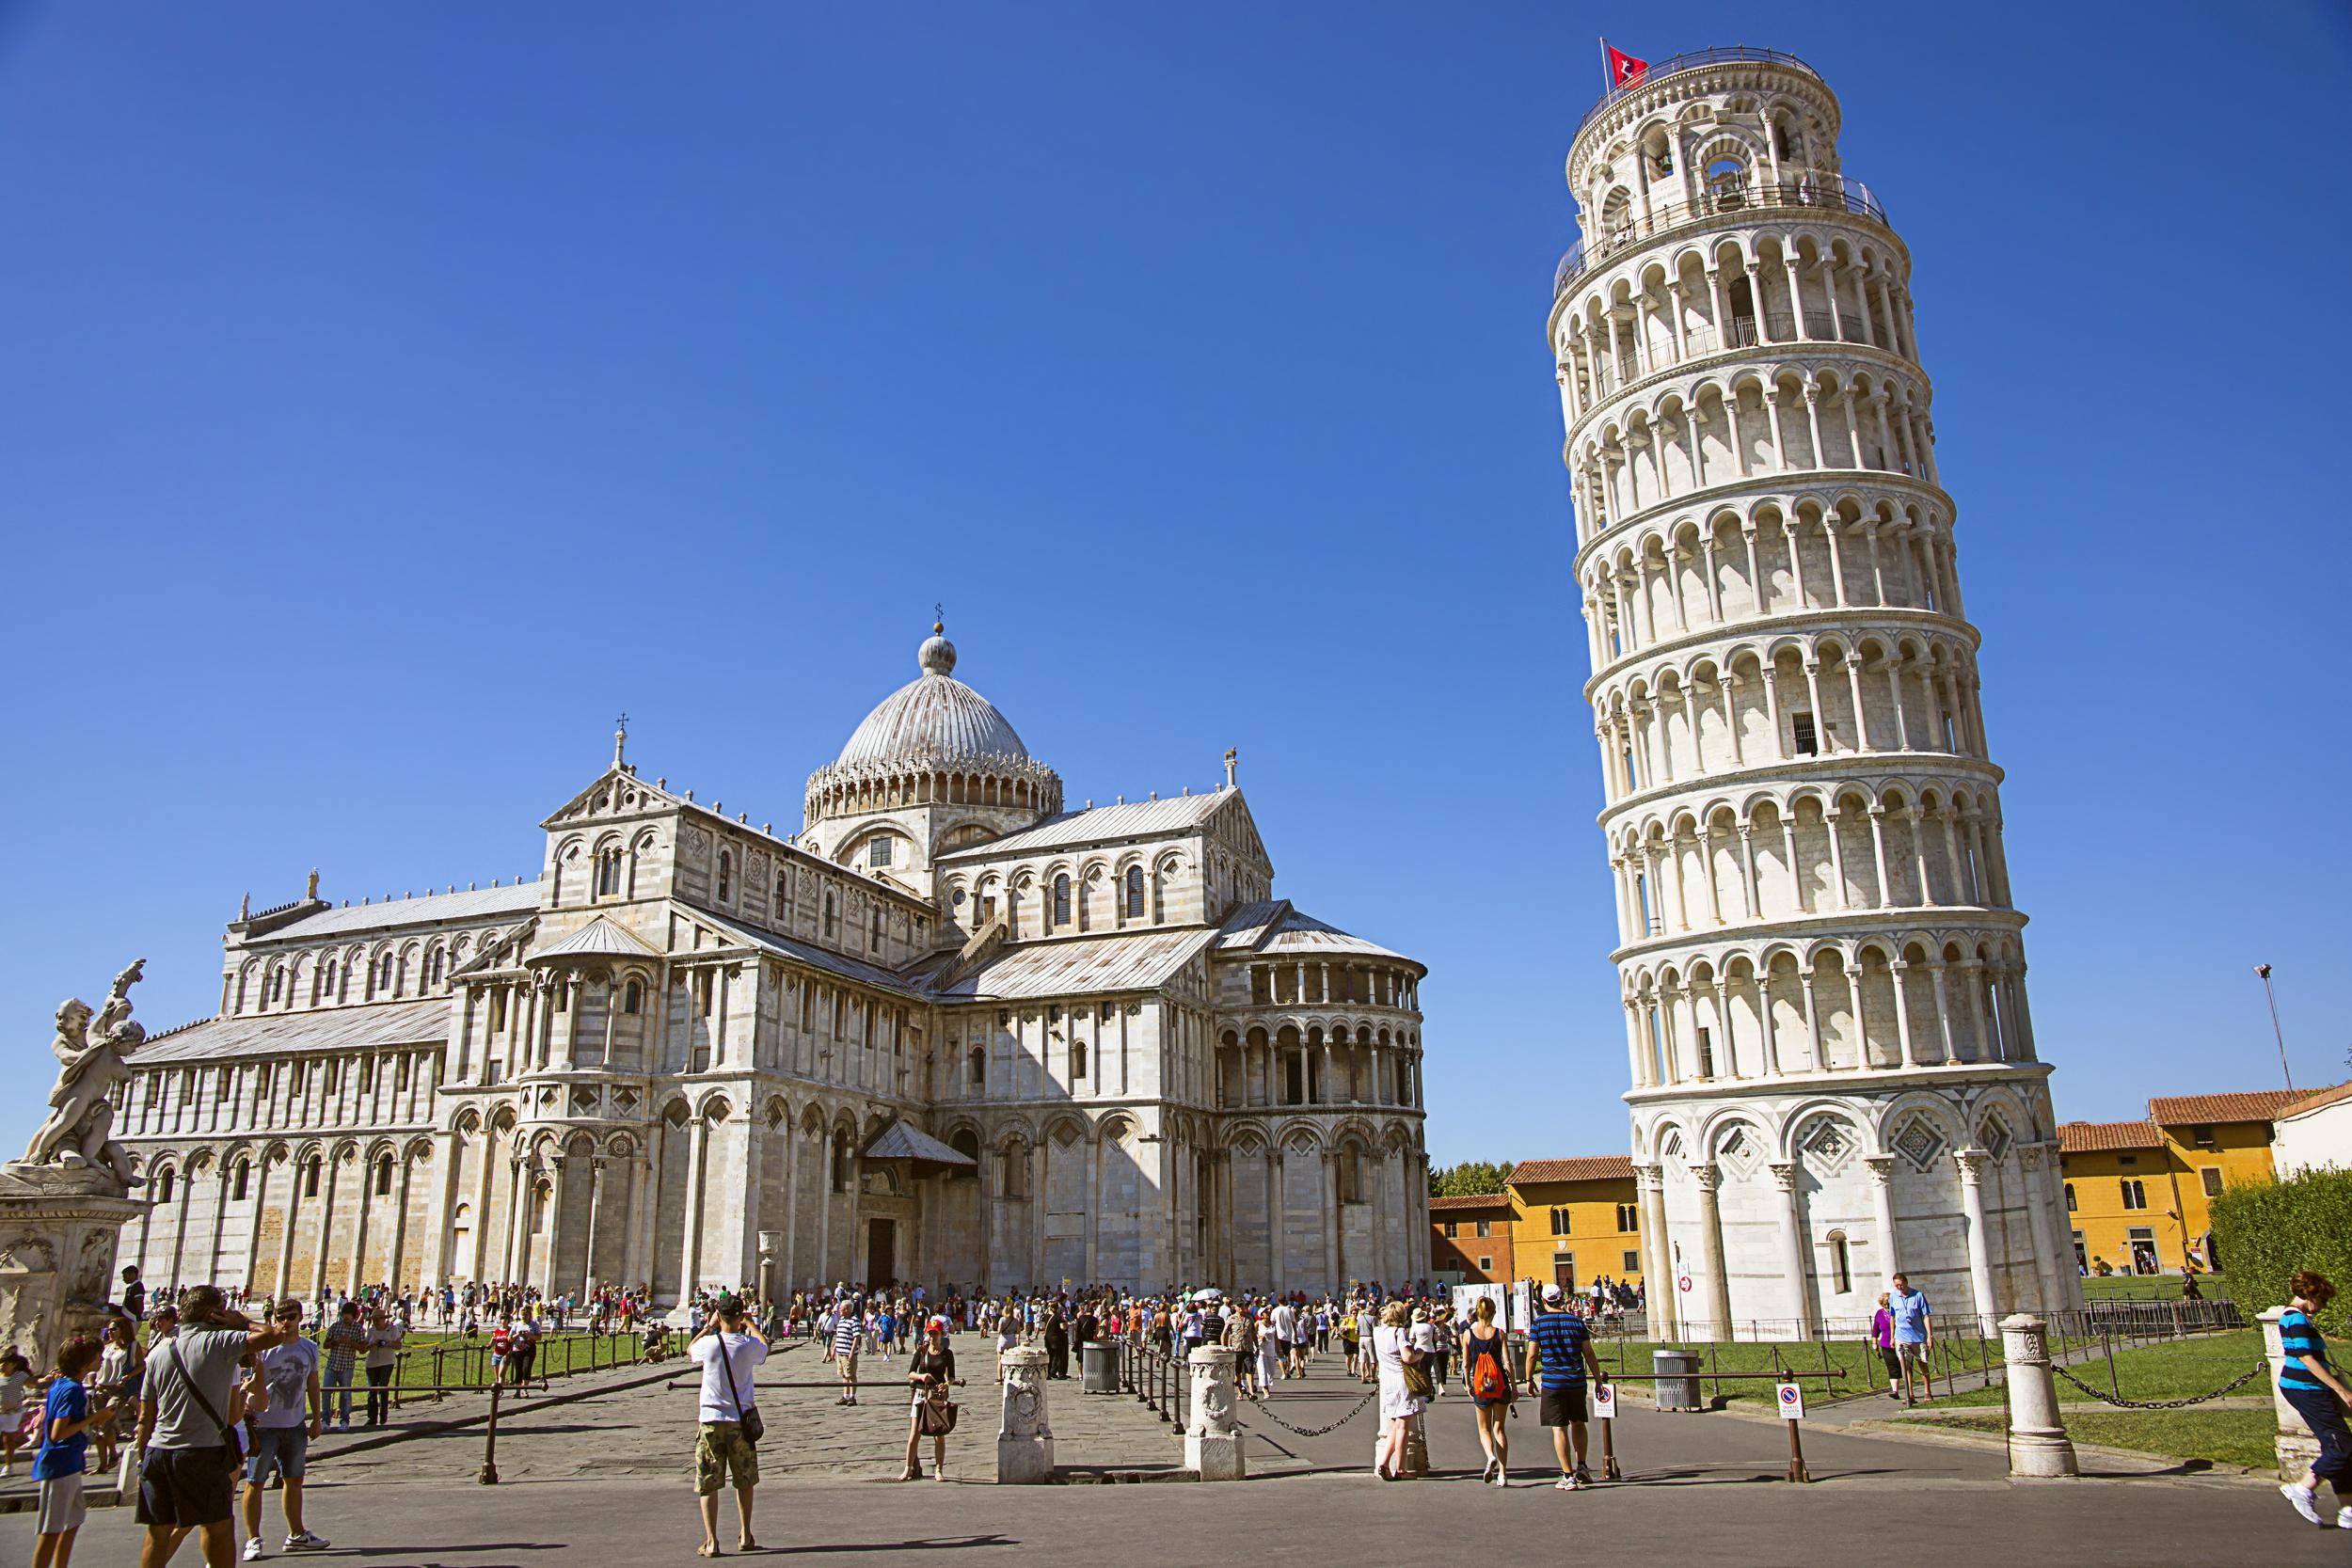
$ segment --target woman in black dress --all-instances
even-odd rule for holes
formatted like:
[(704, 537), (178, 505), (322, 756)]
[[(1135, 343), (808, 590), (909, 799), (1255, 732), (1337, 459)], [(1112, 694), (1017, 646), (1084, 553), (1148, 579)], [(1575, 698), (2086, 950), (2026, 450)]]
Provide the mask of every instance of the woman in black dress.
[(911, 1358), (908, 1381), (914, 1392), (902, 1481), (920, 1480), (919, 1447), (922, 1436), (931, 1435), (934, 1448), (934, 1481), (945, 1481), (946, 1437), (953, 1423), (954, 1407), (948, 1401), (948, 1390), (962, 1384), (956, 1374), (954, 1352), (947, 1342), (946, 1319), (933, 1316), (928, 1323), (924, 1339)]

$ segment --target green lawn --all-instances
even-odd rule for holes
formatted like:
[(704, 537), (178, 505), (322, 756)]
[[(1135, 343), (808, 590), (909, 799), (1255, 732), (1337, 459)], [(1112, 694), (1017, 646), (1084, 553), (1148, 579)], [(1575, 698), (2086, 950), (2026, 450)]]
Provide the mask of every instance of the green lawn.
[[(2115, 1352), (2113, 1380), (2104, 1354), (2067, 1364), (2065, 1370), (2100, 1392), (2119, 1392), (2122, 1398), (2136, 1400), (2174, 1399), (2212, 1392), (2249, 1370), (2264, 1354), (2260, 1329), (2229, 1331)], [(2001, 1388), (1994, 1387), (1963, 1392), (1936, 1402), (1948, 1406), (1999, 1405), (2004, 1402)], [(2091, 1398), (2060, 1379), (2057, 1387), (2061, 1403)], [(2239, 1393), (2258, 1396), (2267, 1391), (2266, 1378), (2257, 1378)], [(2081, 1348), (2085, 1341), (2070, 1341), (2052, 1349)]]
[[(1708, 1382), (1707, 1373), (1776, 1372), (1790, 1369), (1817, 1373), (1826, 1366), (1843, 1377), (1806, 1376), (1800, 1379), (1809, 1399), (1868, 1391), (1879, 1366), (1876, 1352), (1851, 1338), (1827, 1341), (1791, 1341), (1671, 1342), (1664, 1348), (1691, 1350), (1698, 1353), (1702, 1395), (1770, 1403), (1773, 1398), (1772, 1384), (1761, 1377)], [(1622, 1371), (1645, 1374), (1644, 1388), (1651, 1387), (1645, 1377), (1653, 1371), (1652, 1352), (1661, 1346), (1648, 1339), (1597, 1338), (1592, 1343), (1602, 1369), (1613, 1375)]]
[[(2178, 1275), (2137, 1275), (2120, 1274), (2108, 1276), (2087, 1275), (2082, 1282), (2085, 1296), (2088, 1301), (2141, 1301), (2176, 1302), (2182, 1300), (2182, 1279)], [(2197, 1278), (2203, 1300), (2216, 1302), (2233, 1299), (2225, 1276), (2201, 1274)]]
[[(2186, 1410), (2178, 1411), (2068, 1413), (2064, 1420), (2071, 1437), (2077, 1442), (2185, 1459), (2201, 1459), (2267, 1471), (2275, 1465), (2276, 1419), (2269, 1410)], [(2003, 1430), (2004, 1418), (1983, 1413), (1918, 1423), (1997, 1433)]]
[[(437, 1384), (488, 1386), (489, 1337), (485, 1332), (469, 1339), (460, 1335), (418, 1332), (408, 1335), (395, 1376), (395, 1386), (421, 1387)], [(640, 1358), (642, 1342), (636, 1336), (596, 1337), (582, 1333), (552, 1334), (541, 1338), (533, 1374), (552, 1377), (615, 1365), (615, 1359), (629, 1364)]]

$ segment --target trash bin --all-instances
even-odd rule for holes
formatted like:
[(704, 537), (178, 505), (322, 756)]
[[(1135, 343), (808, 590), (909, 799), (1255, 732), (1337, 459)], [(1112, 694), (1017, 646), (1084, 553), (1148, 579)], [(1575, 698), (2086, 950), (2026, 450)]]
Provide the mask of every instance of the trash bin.
[(1698, 1377), (1700, 1356), (1696, 1351), (1661, 1348), (1652, 1351), (1656, 1406), (1661, 1411), (1698, 1411), (1704, 1408), (1700, 1396)]
[(1116, 1394), (1120, 1392), (1119, 1372), (1119, 1344), (1110, 1340), (1089, 1340), (1082, 1346), (1082, 1394)]

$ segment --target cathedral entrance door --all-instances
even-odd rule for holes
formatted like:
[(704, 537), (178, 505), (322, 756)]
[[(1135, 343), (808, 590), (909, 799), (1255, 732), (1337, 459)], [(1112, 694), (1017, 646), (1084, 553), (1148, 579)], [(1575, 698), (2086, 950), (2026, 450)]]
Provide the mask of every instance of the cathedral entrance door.
[(885, 1218), (873, 1218), (868, 1220), (867, 1257), (865, 1279), (870, 1289), (895, 1278), (895, 1221)]

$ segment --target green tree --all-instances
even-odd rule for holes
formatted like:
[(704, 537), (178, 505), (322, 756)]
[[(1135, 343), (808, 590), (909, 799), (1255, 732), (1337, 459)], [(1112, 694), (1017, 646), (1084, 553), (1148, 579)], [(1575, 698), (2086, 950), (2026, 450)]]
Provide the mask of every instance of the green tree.
[(1431, 1168), (1429, 1179), (1430, 1196), (1454, 1196), (1500, 1195), (1503, 1192), (1505, 1180), (1517, 1162), (1501, 1163), (1470, 1161), (1451, 1166)]
[(2352, 1316), (2352, 1170), (2311, 1170), (2280, 1181), (2233, 1183), (2212, 1201), (2212, 1221), (2219, 1266), (2231, 1282), (2231, 1294), (2249, 1320), (2256, 1312), (2287, 1302), (2289, 1278), (2299, 1269), (2315, 1269), (2345, 1291), (2321, 1317), (2324, 1326), (2339, 1332)]

